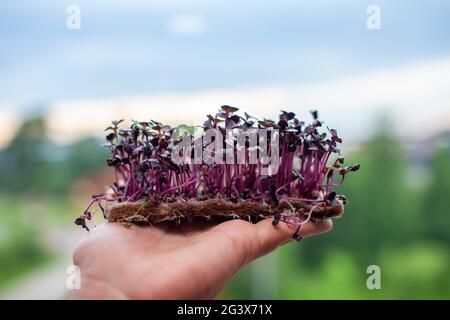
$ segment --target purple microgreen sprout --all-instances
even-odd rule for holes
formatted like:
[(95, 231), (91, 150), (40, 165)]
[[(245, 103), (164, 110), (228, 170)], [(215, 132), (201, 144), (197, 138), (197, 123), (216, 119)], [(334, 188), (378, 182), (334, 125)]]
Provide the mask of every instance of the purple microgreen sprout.
[[(184, 125), (174, 128), (153, 120), (143, 121), (133, 121), (129, 126), (119, 127), (124, 120), (112, 121), (112, 125), (106, 128), (106, 146), (110, 151), (110, 155), (106, 162), (114, 171), (115, 180), (106, 193), (94, 196), (83, 214), (76, 219), (75, 223), (89, 230), (86, 221), (91, 220), (94, 212), (91, 208), (96, 203), (104, 214), (110, 204), (144, 201), (154, 204), (195, 201), (203, 201), (209, 199), (220, 199), (236, 203), (254, 202), (263, 203), (269, 206), (276, 206), (282, 201), (301, 201), (308, 205), (309, 211), (302, 216), (296, 215), (283, 216), (279, 213), (273, 214), (273, 224), (277, 225), (281, 220), (299, 227), (312, 219), (313, 212), (323, 207), (348, 202), (344, 196), (336, 194), (334, 189), (343, 183), (346, 174), (360, 170), (359, 164), (343, 167), (344, 160), (337, 145), (343, 142), (335, 129), (324, 130), (317, 111), (311, 111), (313, 121), (309, 126), (298, 119), (294, 112), (282, 111), (277, 121), (266, 119), (259, 120), (245, 112), (243, 117), (237, 115), (238, 108), (223, 105), (215, 116), (208, 115), (201, 129), (218, 129), (222, 131), (238, 129), (244, 131), (263, 129), (279, 129), (279, 148), (280, 166), (278, 171), (270, 176), (262, 175), (262, 164), (217, 164), (185, 162), (176, 165), (172, 160), (172, 149), (186, 138), (197, 139), (194, 134), (196, 127)], [(225, 135), (223, 145), (233, 145), (234, 141)], [(208, 147), (208, 143), (199, 145), (204, 152)], [(301, 236), (296, 232), (294, 238), (301, 241)]]

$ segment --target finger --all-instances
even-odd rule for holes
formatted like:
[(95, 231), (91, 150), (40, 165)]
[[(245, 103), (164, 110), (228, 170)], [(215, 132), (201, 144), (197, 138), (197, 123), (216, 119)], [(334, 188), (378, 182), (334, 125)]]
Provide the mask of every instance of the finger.
[[(256, 253), (256, 258), (266, 254), (274, 250), (281, 245), (289, 242), (293, 240), (293, 236), (297, 230), (297, 226), (291, 225), (281, 222), (275, 226), (272, 225), (272, 220), (266, 218), (265, 220), (258, 222), (255, 226), (257, 234), (259, 239), (258, 246), (255, 251)], [(308, 221), (309, 222), (301, 226), (298, 232), (302, 238), (320, 234), (330, 231), (332, 228), (332, 223), (331, 218), (317, 222)]]

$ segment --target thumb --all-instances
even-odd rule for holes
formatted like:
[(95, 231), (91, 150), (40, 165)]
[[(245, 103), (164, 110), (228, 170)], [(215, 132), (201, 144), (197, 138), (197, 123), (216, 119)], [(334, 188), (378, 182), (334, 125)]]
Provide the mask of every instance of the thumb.
[[(297, 230), (297, 226), (291, 225), (281, 222), (275, 226), (272, 225), (272, 219), (265, 219), (254, 225), (258, 238), (259, 238), (258, 245), (255, 251), (256, 256), (255, 259), (261, 256), (265, 255), (274, 250), (281, 245), (293, 241), (293, 236)], [(317, 222), (308, 221), (309, 222), (301, 226), (298, 232), (303, 239), (310, 236), (317, 235), (330, 231), (333, 225), (331, 218)]]

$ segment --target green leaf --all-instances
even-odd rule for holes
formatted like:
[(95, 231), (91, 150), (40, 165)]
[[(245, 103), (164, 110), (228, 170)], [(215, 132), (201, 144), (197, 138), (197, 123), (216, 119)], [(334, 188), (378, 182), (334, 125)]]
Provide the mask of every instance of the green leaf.
[(194, 135), (195, 127), (196, 126), (190, 126), (183, 124), (181, 125), (180, 125), (176, 128), (178, 132), (178, 136), (184, 137), (183, 136), (186, 134), (190, 135)]

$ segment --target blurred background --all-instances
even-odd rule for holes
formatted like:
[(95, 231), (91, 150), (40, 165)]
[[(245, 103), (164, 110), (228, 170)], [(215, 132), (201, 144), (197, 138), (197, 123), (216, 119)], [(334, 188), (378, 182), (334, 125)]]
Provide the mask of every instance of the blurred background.
[[(342, 151), (348, 163), (361, 162), (361, 171), (350, 176), (339, 192), (347, 195), (350, 201), (343, 219), (335, 221), (333, 232), (284, 247), (244, 268), (220, 294), (219, 298), (314, 299), (450, 299), (450, 211), (447, 203), (450, 192), (450, 4), (445, 0), (297, 1), (172, 0), (38, 1), (1, 1), (0, 21), (0, 299), (63, 299), (66, 293), (67, 268), (71, 263), (72, 248), (85, 232), (73, 224), (92, 194), (102, 192), (111, 180), (111, 173), (104, 164), (108, 153), (102, 148), (104, 129), (114, 119), (154, 119), (171, 124), (200, 124), (207, 113), (214, 113), (222, 104), (229, 104), (258, 117), (275, 117), (283, 109), (295, 112), (299, 118), (310, 120), (309, 110), (316, 108), (327, 125), (338, 129), (344, 140)], [(380, 266), (381, 289), (369, 290), (366, 284), (370, 265)]]

